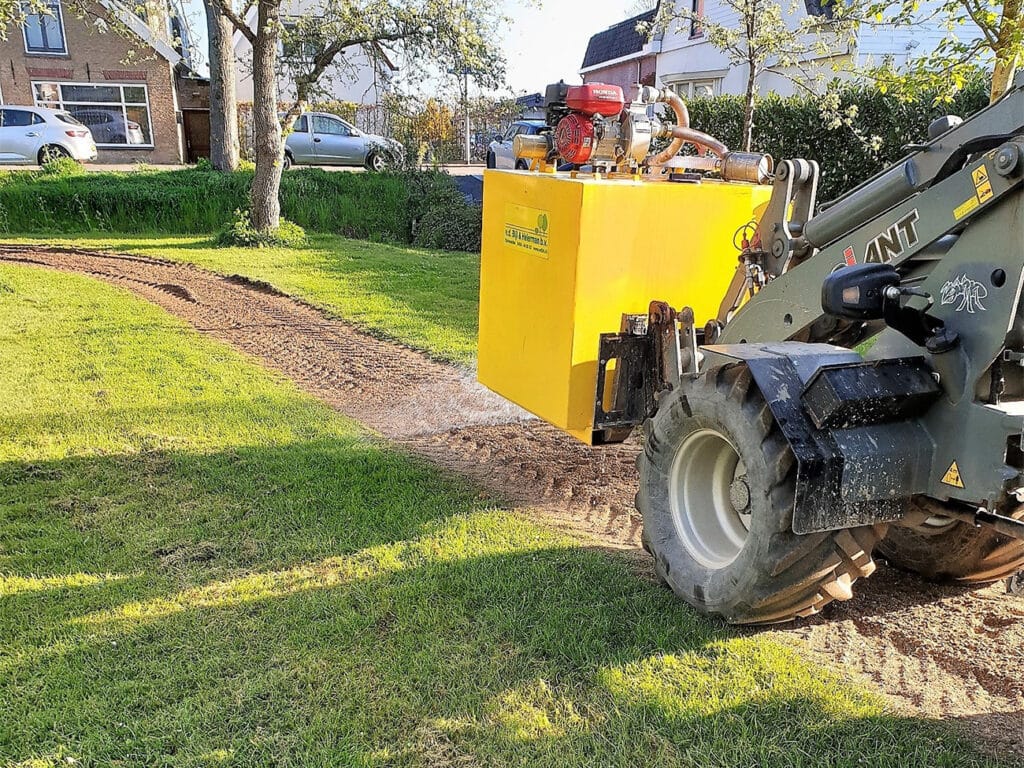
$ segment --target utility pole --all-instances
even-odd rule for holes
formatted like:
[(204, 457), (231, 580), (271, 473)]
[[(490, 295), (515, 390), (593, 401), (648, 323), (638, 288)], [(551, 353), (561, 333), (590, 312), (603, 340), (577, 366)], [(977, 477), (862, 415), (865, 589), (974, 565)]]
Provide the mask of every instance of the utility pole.
[(463, 104), (465, 119), (465, 141), (464, 145), (466, 166), (471, 164), (471, 124), (469, 110), (468, 90), (469, 84), (469, 67), (463, 69)]

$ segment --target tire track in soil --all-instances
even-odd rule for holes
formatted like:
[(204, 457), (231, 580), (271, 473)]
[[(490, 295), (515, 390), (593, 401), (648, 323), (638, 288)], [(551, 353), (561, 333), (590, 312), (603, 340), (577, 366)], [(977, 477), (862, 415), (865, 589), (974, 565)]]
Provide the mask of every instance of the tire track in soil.
[[(179, 263), (71, 249), (0, 246), (0, 261), (32, 264), (90, 276), (127, 289), (184, 319), (201, 332), (228, 343), (290, 378), (302, 389), (432, 463), (465, 476), (503, 500), (531, 508), (555, 526), (590, 539), (627, 557), (637, 575), (654, 579), (650, 563), (639, 549), (640, 520), (633, 507), (638, 441), (596, 450), (582, 445), (479, 386), (468, 372), (440, 363), (416, 351), (369, 335), (267, 285), (237, 275), (225, 277)], [(898, 705), (918, 714), (959, 722), (966, 732), (999, 753), (1024, 758), (1024, 598), (1003, 595), (1001, 585), (977, 588), (925, 584), (914, 577), (882, 566), (872, 578), (859, 581), (853, 601), (832, 604), (819, 616), (779, 628), (744, 631), (773, 636), (832, 668), (839, 664), (870, 679)]]

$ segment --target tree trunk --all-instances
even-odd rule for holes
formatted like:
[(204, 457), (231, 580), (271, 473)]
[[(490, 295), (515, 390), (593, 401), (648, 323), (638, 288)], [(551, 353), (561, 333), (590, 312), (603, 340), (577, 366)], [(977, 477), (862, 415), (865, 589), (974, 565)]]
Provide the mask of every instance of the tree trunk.
[(253, 81), (253, 140), (256, 166), (251, 191), (251, 214), (253, 226), (260, 232), (268, 233), (278, 229), (280, 222), (280, 208), (279, 193), (282, 171), (283, 151), (281, 129), (277, 114), (278, 104), (278, 90), (275, 69), (280, 32), (280, 0), (259, 0), (257, 26), (252, 55)]
[(748, 62), (748, 75), (745, 96), (744, 122), (743, 126), (742, 147), (743, 151), (750, 152), (752, 148), (752, 136), (755, 107), (756, 83), (757, 70), (753, 62)]
[(1024, 2), (1020, 0), (1004, 0), (1001, 20), (994, 51), (996, 57), (990, 94), (990, 102), (996, 102), (1009, 88), (1014, 76), (1018, 59), (1021, 55), (1019, 47), (1017, 30), (1024, 24)]
[(220, 10), (216, 2), (212, 0), (205, 0), (205, 5), (209, 43), (210, 89), (210, 161), (214, 169), (221, 171), (235, 171), (239, 162), (237, 103), (235, 88), (235, 56), (232, 43), (233, 25)]

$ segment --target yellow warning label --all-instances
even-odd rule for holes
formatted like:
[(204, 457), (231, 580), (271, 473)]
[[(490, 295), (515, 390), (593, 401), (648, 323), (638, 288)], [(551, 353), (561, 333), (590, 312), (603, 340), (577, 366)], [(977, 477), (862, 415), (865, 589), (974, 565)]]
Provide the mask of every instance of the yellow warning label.
[(971, 197), (962, 204), (958, 206), (954, 209), (954, 215), (956, 220), (958, 221), (972, 212), (980, 206), (980, 203), (977, 197)]
[(955, 460), (949, 467), (942, 480), (942, 483), (958, 488), (962, 489), (965, 487), (961, 477), (957, 462)]
[(984, 203), (994, 195), (989, 179), (988, 173), (984, 164), (972, 172), (972, 176), (976, 190), (979, 203)]
[(504, 240), (505, 244), (543, 258), (548, 258), (549, 239), (548, 232), (550, 222), (548, 211), (510, 203), (505, 207), (505, 221)]

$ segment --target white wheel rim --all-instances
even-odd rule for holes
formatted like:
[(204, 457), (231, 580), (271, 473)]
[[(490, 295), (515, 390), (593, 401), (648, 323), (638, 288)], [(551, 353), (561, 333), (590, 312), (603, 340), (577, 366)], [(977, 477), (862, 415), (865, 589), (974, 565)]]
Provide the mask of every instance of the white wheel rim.
[(739, 482), (746, 488), (745, 468), (736, 449), (726, 437), (713, 429), (703, 429), (690, 434), (680, 446), (673, 460), (669, 478), (669, 499), (673, 523), (678, 536), (688, 553), (703, 566), (712, 569), (720, 569), (727, 566), (737, 558), (746, 541), (750, 525), (750, 508), (736, 510), (731, 493)]
[(376, 155), (371, 159), (371, 164), (373, 169), (378, 172), (383, 171), (386, 165), (386, 162), (382, 155)]

